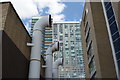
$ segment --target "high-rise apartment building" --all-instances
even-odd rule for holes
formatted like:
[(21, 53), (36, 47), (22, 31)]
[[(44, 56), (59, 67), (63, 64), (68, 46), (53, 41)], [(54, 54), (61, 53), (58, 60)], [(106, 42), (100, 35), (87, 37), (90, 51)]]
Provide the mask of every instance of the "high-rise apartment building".
[(83, 49), (85, 65), (86, 78), (91, 78), (89, 79), (98, 78), (116, 78), (120, 79), (120, 2), (86, 2), (84, 9), (82, 20), (81, 28), (82, 38)]
[[(44, 54), (49, 46), (52, 44), (52, 28), (47, 27), (46, 26), (44, 30), (45, 30), (44, 36), (43, 34), (44, 38), (43, 41), (42, 54)], [(35, 25), (36, 21), (41, 17), (35, 16), (37, 17), (32, 17), (31, 29), (31, 33), (30, 34), (32, 38), (34, 23)]]
[[(59, 41), (60, 45), (60, 51), (53, 54), (54, 58), (53, 59), (54, 61), (59, 58), (62, 57), (64, 58), (64, 62), (63, 67), (60, 67), (59, 72), (59, 78), (84, 78), (85, 76), (84, 68), (83, 57), (82, 47), (81, 43), (81, 39), (80, 26), (79, 22), (75, 21), (65, 21), (63, 22), (54, 22), (52, 28), (45, 27), (45, 35), (42, 35), (45, 37), (43, 41), (44, 42), (43, 44), (42, 53), (44, 54), (49, 45), (57, 41)], [(32, 37), (33, 29), (35, 22), (41, 17), (33, 17), (32, 20), (31, 33), (31, 35)]]
[(53, 54), (54, 58), (53, 60), (55, 61), (57, 59), (61, 57), (65, 58), (64, 59), (63, 67), (62, 65), (59, 69), (59, 78), (84, 78), (85, 76), (84, 68), (83, 55), (82, 48), (81, 39), (80, 26), (79, 22), (75, 21), (64, 21), (62, 22), (54, 22), (52, 27), (53, 33), (53, 42), (59, 41), (60, 45), (60, 51)]

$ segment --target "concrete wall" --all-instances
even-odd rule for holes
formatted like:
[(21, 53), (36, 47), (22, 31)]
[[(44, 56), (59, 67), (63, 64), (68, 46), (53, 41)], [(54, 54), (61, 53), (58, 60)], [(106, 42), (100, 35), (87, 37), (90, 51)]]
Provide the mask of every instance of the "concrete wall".
[(29, 65), (29, 61), (17, 47), (13, 42), (3, 30), (2, 43), (2, 71), (3, 69), (2, 74), (2, 78), (27, 78), (28, 74)]
[[(101, 75), (102, 78), (116, 78), (116, 75), (114, 62), (113, 58), (112, 51), (109, 38), (107, 28), (105, 19), (102, 6), (102, 3), (91, 3), (91, 8), (93, 16), (93, 21), (94, 25), (95, 35), (94, 35), (96, 39), (96, 46), (98, 49), (97, 48), (97, 53), (99, 58), (99, 62)], [(96, 62), (98, 61), (96, 58)], [(108, 67), (109, 65), (109, 69)], [(98, 76), (99, 78), (99, 75)]]
[[(90, 77), (88, 66), (88, 60), (86, 58), (88, 58), (87, 53), (85, 37), (85, 30), (86, 24), (88, 21), (90, 28), (91, 26), (91, 38), (93, 45), (93, 50), (95, 62), (96, 68), (96, 78), (116, 78), (116, 75), (114, 62), (112, 54), (112, 52), (109, 39), (108, 33), (105, 20), (103, 11), (102, 6), (103, 5), (99, 2), (89, 2), (91, 3), (86, 3), (86, 5), (84, 9), (84, 13), (82, 22), (81, 27), (83, 45), (83, 49), (85, 58), (84, 59), (86, 62), (85, 61), (86, 71), (86, 77), (88, 78)], [(88, 13), (85, 17), (84, 19), (85, 11), (87, 9), (88, 9)]]
[(31, 42), (31, 38), (28, 33), (20, 19), (13, 7), (11, 3), (9, 2), (2, 2), (4, 3), (0, 3), (0, 5), (2, 9), (2, 12), (1, 10), (0, 15), (3, 15), (1, 16), (0, 16), (2, 20), (2, 22), (0, 22), (0, 33), (1, 31), (0, 46), (1, 51), (0, 53), (1, 55), (0, 56), (2, 60), (0, 60), (2, 62), (0, 62), (2, 67), (2, 71), (0, 71), (2, 74), (2, 78), (27, 78), (28, 75), (29, 63), (30, 49), (31, 51), (30, 47), (27, 47), (27, 42)]
[(7, 15), (8, 8), (10, 3), (5, 3), (7, 2), (3, 3), (0, 3), (1, 10), (0, 11), (0, 16), (1, 14), (0, 19), (2, 20), (0, 24), (1, 26), (0, 25), (0, 30), (3, 30), (4, 28), (5, 22)]
[(6, 33), (15, 44), (25, 56), (28, 60), (29, 59), (30, 53), (30, 47), (27, 47), (27, 42), (31, 42), (31, 40), (30, 36), (25, 28), (25, 27), (19, 17), (15, 10), (11, 4), (12, 3), (3, 3), (2, 10), (3, 8), (2, 14), (5, 16), (4, 13), (5, 15), (7, 11), (7, 13), (6, 17), (1, 17), (3, 18), (3, 22), (5, 22), (3, 24), (4, 30)]
[(85, 36), (85, 27), (86, 21), (85, 21), (87, 17), (88, 17), (87, 15), (86, 18), (85, 17), (84, 19), (85, 14), (85, 10), (87, 7), (87, 5), (88, 3), (85, 4), (83, 15), (82, 18), (81, 26), (80, 24), (81, 30), (81, 37), (82, 41), (83, 53), (84, 62), (85, 68), (85, 76), (86, 78), (90, 78), (89, 74), (90, 76), (89, 72), (88, 61), (87, 50)]
[(0, 80), (2, 77), (2, 31), (0, 29)]
[(1, 15), (2, 11), (2, 5), (0, 5), (0, 30), (2, 30), (2, 13)]
[[(0, 60), (1, 58), (0, 67), (0, 79), (2, 74), (2, 78), (27, 78), (28, 76), (30, 54), (31, 52), (31, 47), (29, 47), (27, 46), (27, 42), (31, 42), (31, 38), (22, 22), (19, 17), (15, 10), (10, 2), (3, 2), (1, 3), (0, 4), (0, 5), (2, 9), (2, 11), (0, 11), (0, 16), (1, 14), (0, 18), (3, 20), (0, 22)], [(41, 74), (40, 77), (41, 75), (42, 80), (44, 79), (45, 71), (45, 69), (41, 67)], [(44, 64), (45, 64), (44, 58), (42, 56), (41, 61), (41, 66)]]

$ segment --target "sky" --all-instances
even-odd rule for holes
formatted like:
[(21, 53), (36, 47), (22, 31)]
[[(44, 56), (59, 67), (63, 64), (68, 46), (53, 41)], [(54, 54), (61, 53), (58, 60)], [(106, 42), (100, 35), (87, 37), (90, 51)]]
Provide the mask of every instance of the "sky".
[(33, 16), (46, 16), (50, 14), (52, 15), (53, 21), (81, 21), (83, 11), (84, 7), (84, 2), (76, 1), (75, 3), (75, 0), (73, 1), (65, 0), (67, 1), (55, 0), (0, 0), (0, 2), (9, 1), (12, 3), (15, 9), (23, 23), (28, 31), (29, 32), (30, 32), (31, 26), (31, 20)]

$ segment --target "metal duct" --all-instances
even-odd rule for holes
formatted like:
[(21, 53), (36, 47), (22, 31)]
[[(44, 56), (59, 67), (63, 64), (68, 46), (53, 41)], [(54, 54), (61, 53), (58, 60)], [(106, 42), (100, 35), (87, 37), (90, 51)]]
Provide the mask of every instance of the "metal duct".
[(48, 78), (52, 78), (52, 72), (53, 58), (53, 54), (55, 51), (59, 51), (59, 42), (54, 43), (56, 44), (49, 45), (51, 46), (47, 49), (46, 54), (46, 68), (45, 77)]
[(51, 24), (52, 20), (51, 22), (51, 15), (49, 16), (42, 16), (35, 24), (33, 30), (32, 44), (33, 44), (31, 51), (30, 63), (29, 74), (29, 78), (38, 78), (39, 80), (40, 76), (40, 67), (41, 53), (42, 46), (43, 40), (44, 36), (43, 38), (44, 33), (44, 29), (46, 26), (51, 27), (52, 22)]
[(53, 64), (53, 70), (52, 68), (53, 74), (53, 78), (58, 78), (58, 69), (60, 65), (63, 65), (63, 58), (58, 58)]

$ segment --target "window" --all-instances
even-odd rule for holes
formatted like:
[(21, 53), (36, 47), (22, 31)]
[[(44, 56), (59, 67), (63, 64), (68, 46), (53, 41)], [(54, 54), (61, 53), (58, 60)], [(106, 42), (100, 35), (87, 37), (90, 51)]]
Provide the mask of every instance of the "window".
[(108, 23), (109, 22), (110, 25), (114, 20), (115, 22), (115, 16), (114, 15), (109, 19)]
[(78, 28), (74, 31), (79, 32), (81, 30)]
[(116, 54), (119, 50), (120, 52), (120, 38), (118, 39), (114, 42), (115, 53), (116, 51)]
[(61, 23), (59, 26), (59, 32), (62, 33), (63, 33), (63, 28)]
[(112, 6), (111, 2), (104, 2), (105, 7), (106, 11), (106, 14), (108, 19), (110, 31), (112, 36), (113, 44), (115, 51), (116, 55), (116, 59), (119, 60), (118, 63), (119, 72), (120, 70), (120, 36), (117, 24), (115, 18)]
[[(107, 3), (104, 2), (105, 5), (105, 9), (106, 9), (107, 14), (106, 14), (108, 18), (109, 26), (110, 27), (110, 31), (112, 36), (112, 39), (114, 43), (113, 44), (114, 44), (114, 48), (115, 48), (115, 53), (117, 53), (120, 50), (120, 46), (119, 45), (120, 45), (120, 38), (119, 38), (120, 37), (120, 35), (118, 30), (118, 26), (117, 26), (116, 20), (115, 20), (114, 12), (113, 11), (111, 2)], [(108, 9), (108, 6), (111, 6), (111, 7)], [(118, 38), (119, 38), (119, 39)], [(116, 39), (117, 39), (117, 40)], [(116, 40), (116, 41), (115, 41)]]
[(109, 7), (111, 8), (107, 11), (107, 15), (108, 19), (114, 14), (112, 7)]
[(104, 6), (107, 6), (109, 2), (107, 1), (103, 3), (106, 5)]
[(63, 46), (63, 43), (60, 43), (60, 46)]
[(117, 60), (120, 60), (120, 53), (119, 51), (116, 55)]
[(73, 33), (69, 34), (72, 36), (73, 36)]
[(60, 36), (60, 41), (64, 40), (63, 39), (63, 36)]
[(68, 34), (65, 34), (65, 37), (68, 37)]
[(110, 18), (113, 14), (113, 12), (112, 7), (107, 11), (107, 16), (109, 20)]
[(74, 26), (79, 28), (80, 26), (80, 24), (74, 24), (76, 25)]
[(74, 46), (71, 46), (71, 50), (74, 50)]
[(118, 30), (116, 22), (112, 23), (110, 26), (111, 34), (114, 34), (117, 30), (118, 32)]
[(86, 32), (88, 31), (89, 26), (88, 25), (88, 21), (85, 28), (85, 34), (86, 36)]
[(119, 59), (118, 63), (119, 73), (120, 71), (120, 61)]
[(65, 29), (67, 29), (68, 25), (66, 23), (65, 25)]
[(57, 33), (57, 26), (54, 26), (54, 33)]
[(86, 16), (88, 13), (88, 9), (86, 9)]
[(69, 60), (67, 58), (66, 60), (66, 64), (69, 64)]
[(52, 34), (45, 34), (45, 36), (52, 36)]
[(90, 70), (90, 74), (94, 74), (92, 73), (96, 71), (94, 58), (93, 58), (90, 64), (89, 65)]
[(86, 46), (88, 46), (88, 45), (91, 40), (91, 38), (90, 37), (92, 36), (90, 36), (91, 32), (90, 28), (89, 30), (86, 38)]
[(81, 39), (79, 37), (75, 37), (77, 38), (75, 39), (79, 41)]
[(119, 36), (120, 38), (119, 33), (120, 32), (117, 32), (113, 35), (112, 36), (113, 41), (117, 39)]
[(111, 7), (111, 2), (107, 2), (109, 3), (105, 6), (107, 10)]
[(69, 50), (69, 48), (65, 48), (65, 50)]

